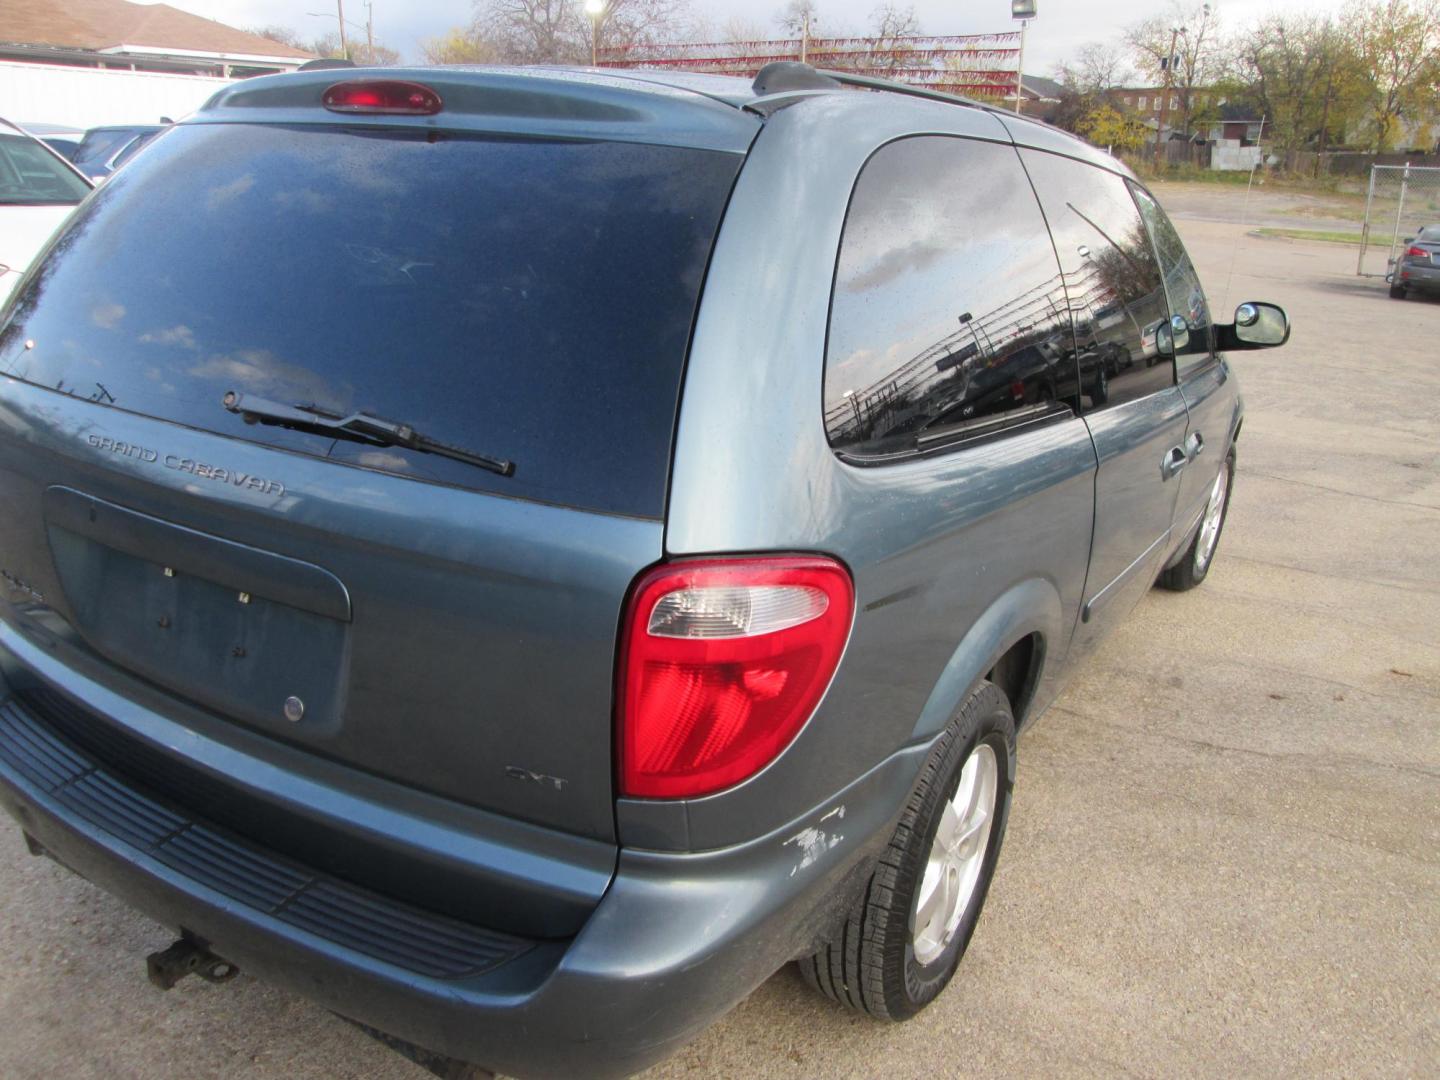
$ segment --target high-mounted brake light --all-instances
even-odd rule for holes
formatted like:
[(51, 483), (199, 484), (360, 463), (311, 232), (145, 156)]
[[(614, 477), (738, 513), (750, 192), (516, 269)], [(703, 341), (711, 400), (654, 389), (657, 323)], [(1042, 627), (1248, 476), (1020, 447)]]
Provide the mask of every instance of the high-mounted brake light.
[(335, 84), (326, 89), (322, 97), (323, 106), (331, 111), (348, 113), (399, 115), (432, 115), (442, 110), (444, 104), (438, 94), (429, 87), (417, 83), (395, 80), (353, 80)]
[(851, 627), (854, 602), (852, 578), (840, 563), (821, 556), (700, 560), (657, 567), (643, 574), (634, 586), (622, 630), (617, 693), (617, 730), (621, 792), (629, 797), (676, 798), (708, 794), (734, 785), (762, 770), (790, 744), (818, 705), (836, 670)]

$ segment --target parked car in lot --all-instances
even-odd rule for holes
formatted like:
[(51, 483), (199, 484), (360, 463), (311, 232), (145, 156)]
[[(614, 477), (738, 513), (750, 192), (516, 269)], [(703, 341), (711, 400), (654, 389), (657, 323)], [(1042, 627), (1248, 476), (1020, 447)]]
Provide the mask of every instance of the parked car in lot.
[(88, 129), (72, 157), (74, 164), (97, 184), (105, 180), (126, 160), (157, 135), (166, 129), (166, 125), (116, 125)]
[(94, 186), (50, 147), (21, 128), (0, 118), (0, 308), (35, 256), (57, 228)]
[(1403, 250), (1396, 260), (1388, 277), (1390, 298), (1405, 299), (1411, 291), (1423, 293), (1440, 293), (1440, 224), (1424, 227), (1413, 237), (1405, 239)]
[(67, 160), (71, 160), (84, 134), (83, 129), (62, 125), (47, 123), (22, 122), (16, 125), (28, 133), (40, 139), (50, 148)]
[[(1190, 317), (1199, 281), (1170, 222), (1124, 165), (1077, 140), (1014, 114), (874, 80), (779, 63), (750, 81), (673, 73), (441, 68), (305, 72), (236, 83), (146, 151), (78, 213), (0, 324), (0, 795), (32, 845), (177, 930), (176, 945), (148, 959), (154, 981), (247, 969), (403, 1041), (514, 1075), (623, 1075), (666, 1056), (792, 959), (823, 994), (877, 1019), (909, 1018), (947, 986), (976, 926), (1001, 848), (1015, 779), (1016, 737), (1153, 582), (1186, 590), (1208, 575), (1228, 507), (1243, 409), (1223, 350), (1282, 344), (1289, 326), (1278, 307), (1247, 302), (1230, 325)], [(1163, 363), (1105, 365), (1161, 322)]]

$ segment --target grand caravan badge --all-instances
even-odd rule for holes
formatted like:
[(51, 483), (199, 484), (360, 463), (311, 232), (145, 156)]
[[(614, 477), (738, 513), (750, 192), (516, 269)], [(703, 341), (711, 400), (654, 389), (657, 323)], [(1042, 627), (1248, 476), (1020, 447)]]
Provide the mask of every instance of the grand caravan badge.
[(284, 495), (286, 489), (281, 482), (171, 454), (165, 454), (153, 449), (103, 436), (91, 434), (87, 436), (87, 441), (92, 447), (147, 463), (153, 463), (202, 478), (269, 495)]

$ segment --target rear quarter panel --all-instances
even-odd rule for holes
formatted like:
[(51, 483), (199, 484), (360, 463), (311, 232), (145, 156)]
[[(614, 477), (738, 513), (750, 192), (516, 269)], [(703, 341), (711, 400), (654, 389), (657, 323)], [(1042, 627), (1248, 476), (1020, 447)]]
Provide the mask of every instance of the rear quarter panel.
[[(1095, 456), (1086, 428), (1078, 418), (1010, 438), (901, 464), (861, 468), (838, 460), (827, 443), (822, 416), (824, 349), (835, 260), (853, 181), (868, 156), (887, 141), (906, 133), (956, 134), (1010, 143), (1004, 127), (989, 113), (880, 94), (816, 98), (775, 114), (757, 141), (727, 212), (704, 295), (683, 396), (665, 544), (668, 557), (756, 551), (811, 551), (832, 554), (851, 567), (857, 586), (857, 613), (848, 649), (826, 699), (790, 748), (765, 771), (735, 789), (684, 804), (681, 828), (691, 848), (704, 849), (759, 835), (822, 802), (899, 747), (928, 741), (943, 727), (972, 685), (1014, 641), (1034, 631), (1043, 635), (1045, 663), (1031, 716), (1052, 699), (1082, 590), (1091, 537)], [(628, 809), (621, 803), (622, 842)]]

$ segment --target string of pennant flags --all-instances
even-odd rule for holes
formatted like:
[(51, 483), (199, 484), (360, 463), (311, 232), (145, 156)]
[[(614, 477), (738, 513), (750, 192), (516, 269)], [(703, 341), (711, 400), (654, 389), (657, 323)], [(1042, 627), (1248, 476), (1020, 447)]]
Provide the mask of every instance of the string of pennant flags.
[(882, 77), (946, 92), (993, 94), (1013, 92), (1020, 50), (1019, 32), (968, 35), (769, 39), (752, 41), (622, 45), (600, 48), (596, 62), (602, 67), (679, 69), (718, 74), (753, 76), (769, 62), (804, 59), (815, 67), (836, 69), (859, 75)]

